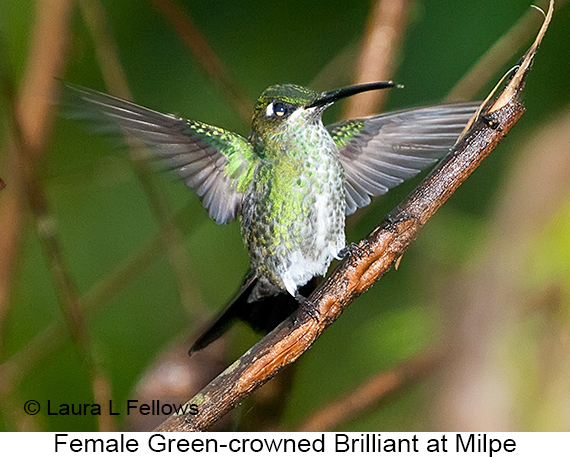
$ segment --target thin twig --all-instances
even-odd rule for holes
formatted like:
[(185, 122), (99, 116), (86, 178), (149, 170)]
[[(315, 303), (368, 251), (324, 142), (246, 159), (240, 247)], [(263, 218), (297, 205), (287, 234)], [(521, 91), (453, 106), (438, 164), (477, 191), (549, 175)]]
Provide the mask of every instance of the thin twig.
[[(444, 100), (449, 103), (472, 100), (483, 87), (488, 83), (490, 76), (498, 73), (506, 62), (510, 61), (523, 46), (530, 40), (533, 35), (533, 31), (542, 23), (543, 18), (539, 12), (532, 8), (529, 9), (507, 32), (496, 41), (493, 45), (473, 66), (452, 89)], [(558, 1), (559, 6), (565, 0)], [(541, 3), (546, 5), (548, 1), (542, 1)]]
[(300, 311), (289, 318), (248, 351), (187, 403), (197, 405), (200, 414), (172, 416), (159, 427), (157, 431), (192, 431), (205, 430), (255, 389), (266, 382), (285, 366), (293, 362), (312, 345), (322, 332), (338, 318), (346, 307), (392, 267), (418, 235), (422, 227), (500, 142), (525, 111), (518, 99), (524, 86), (525, 78), (552, 16), (553, 1), (551, 0), (548, 14), (534, 43), (521, 60), (517, 71), (495, 101), (487, 103), (464, 135), (449, 154), (412, 193), (408, 198), (394, 209), (388, 216), (366, 239), (361, 241), (309, 298), (318, 311), (316, 318)]

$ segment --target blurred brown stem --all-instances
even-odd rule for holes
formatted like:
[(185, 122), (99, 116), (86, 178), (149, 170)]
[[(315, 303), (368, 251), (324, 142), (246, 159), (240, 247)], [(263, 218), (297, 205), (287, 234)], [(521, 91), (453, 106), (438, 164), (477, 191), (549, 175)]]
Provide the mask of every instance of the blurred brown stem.
[(350, 392), (327, 405), (306, 419), (295, 431), (306, 432), (330, 431), (368, 410), (383, 399), (413, 382), (421, 379), (433, 371), (442, 358), (442, 354), (429, 352), (418, 356), (400, 364), (396, 367), (386, 372), (382, 372), (370, 378)]
[[(33, 155), (19, 127), (18, 120), (14, 114), (13, 123), (15, 153), (18, 157), (19, 168), (28, 203), (35, 222), (38, 235), (51, 269), (55, 288), (64, 317), (67, 322), (67, 327), (78, 349), (81, 359), (85, 363), (92, 388), (95, 402), (101, 404), (106, 403), (110, 397), (110, 384), (96, 357), (90, 334), (80, 300), (70, 271), (65, 260), (58, 236), (55, 219), (49, 210), (48, 202), (44, 191), (36, 178), (32, 165), (32, 159)], [(98, 418), (100, 429), (106, 431), (114, 430), (113, 417), (103, 415)]]
[[(8, 195), (15, 199), (11, 204), (12, 215), (11, 224), (19, 225), (26, 201), (33, 216), (38, 234), (51, 269), (54, 284), (67, 325), (81, 357), (87, 368), (95, 402), (104, 403), (110, 398), (110, 385), (103, 371), (96, 361), (89, 332), (72, 277), (65, 262), (57, 232), (55, 220), (49, 210), (46, 195), (35, 175), (35, 165), (45, 152), (49, 140), (53, 118), (51, 103), (56, 97), (57, 83), (53, 76), (60, 76), (63, 72), (69, 34), (68, 26), (71, 15), (72, 2), (65, 0), (38, 1), (37, 14), (29, 60), (19, 96), (15, 94), (14, 86), (7, 76), (3, 83), (4, 89), (9, 102), (12, 125), (10, 164), (15, 192)], [(112, 417), (99, 416), (99, 425), (102, 430), (114, 430)], [(14, 236), (11, 240), (13, 249), (19, 239)]]
[[(395, 57), (405, 29), (407, 16), (413, 0), (376, 0), (371, 12), (360, 52), (357, 60), (354, 84), (390, 79), (394, 71)], [(346, 100), (344, 118), (352, 119), (373, 114), (379, 110), (386, 96), (386, 91), (375, 91), (369, 93), (356, 95)]]
[[(183, 237), (181, 231), (170, 216), (171, 210), (163, 191), (156, 185), (151, 172), (146, 164), (136, 158), (136, 153), (131, 148), (131, 155), (134, 171), (144, 191), (149, 204), (160, 227), (162, 240), (165, 246), (168, 259), (172, 267), (176, 279), (181, 302), (187, 312), (196, 316), (200, 314), (202, 303), (196, 283), (193, 279), (192, 270), (184, 249)], [(85, 21), (91, 33), (100, 67), (108, 89), (111, 94), (128, 100), (132, 100), (125, 73), (120, 63), (115, 42), (109, 29), (105, 12), (99, 0), (81, 0), (80, 3)]]
[[(58, 89), (54, 76), (62, 75), (64, 67), (69, 35), (67, 30), (72, 4), (72, 0), (39, 0), (36, 6), (36, 19), (25, 72), (20, 87), (14, 115), (31, 150), (32, 168), (42, 155), (49, 140), (53, 119), (50, 103)], [(21, 180), (18, 160), (14, 153), (15, 138), (8, 140), (8, 153), (4, 155), (2, 163), (8, 187), (0, 196), (0, 336), (5, 314), (8, 308), (13, 267), (19, 252), (20, 237), (22, 230), (21, 226), (26, 205), (26, 199)], [(6, 79), (1, 82), (7, 97), (15, 98), (14, 89), (8, 77), (10, 73), (9, 68), (3, 68), (1, 72)], [(6, 61), (0, 60), (0, 65), (5, 65)]]
[(249, 124), (251, 117), (251, 109), (252, 103), (244, 94), (240, 88), (231, 78), (228, 71), (222, 61), (216, 54), (202, 34), (190, 18), (174, 0), (151, 0), (155, 7), (172, 25), (182, 40), (188, 47), (206, 72), (221, 89), (232, 103), (243, 120)]
[[(21, 349), (0, 365), (0, 371), (2, 378), (0, 385), (0, 400), (10, 395), (14, 388), (18, 386), (25, 376), (35, 368), (51, 354), (60, 348), (67, 340), (64, 322), (53, 322), (43, 329)], [(161, 236), (156, 236), (132, 258), (119, 265), (105, 277), (91, 287), (80, 299), (84, 313), (91, 314), (110, 304), (110, 299), (126, 287), (151, 265), (163, 251), (164, 245)], [(185, 206), (175, 218), (175, 224), (183, 228), (182, 236), (189, 229), (190, 225), (177, 222), (185, 219), (189, 209)]]

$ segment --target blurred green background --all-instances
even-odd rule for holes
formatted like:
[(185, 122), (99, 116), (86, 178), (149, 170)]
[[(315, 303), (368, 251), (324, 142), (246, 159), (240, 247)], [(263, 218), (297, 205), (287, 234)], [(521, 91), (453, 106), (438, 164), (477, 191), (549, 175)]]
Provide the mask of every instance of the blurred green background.
[[(570, 426), (570, 206), (570, 9), (560, 0), (522, 96), (528, 111), (509, 135), (428, 224), (400, 264), (345, 312), (297, 363), (277, 392), (277, 404), (265, 409), (266, 397), (252, 397), (231, 414), (226, 428), (256, 430), (297, 428), (312, 414), (380, 372), (401, 374), (390, 393), (331, 427), (348, 431), (463, 430), (568, 430)], [(21, 95), (29, 67), (42, 1), (3, 0), (0, 4), (0, 62), (4, 97), (0, 97), (0, 176), (8, 186), (0, 192), (0, 214), (5, 240), (0, 246), (0, 430), (62, 431), (136, 428), (124, 405), (127, 399), (140, 398), (134, 389), (150, 367), (161, 367), (166, 349), (187, 370), (167, 382), (187, 386), (195, 372), (218, 371), (245, 351), (256, 339), (247, 328), (237, 326), (213, 355), (213, 369), (204, 355), (197, 366), (184, 359), (194, 332), (232, 297), (249, 265), (236, 223), (221, 227), (209, 220), (198, 199), (171, 175), (144, 171), (120, 150), (71, 121), (56, 117), (33, 164), (34, 180), (46, 197), (49, 217), (34, 216), (22, 185), (21, 165), (10, 166), (18, 152), (10, 92)], [(353, 83), (356, 62), (374, 3), (367, 1), (179, 1), (183, 21), (189, 18), (227, 71), (227, 80), (244, 95), (233, 97), (208, 73), (155, 3), (147, 0), (72, 1), (67, 26), (54, 36), (66, 42), (58, 74), (43, 76), (49, 86), (54, 76), (102, 91), (113, 91), (95, 44), (98, 39), (115, 49), (134, 100), (144, 106), (217, 125), (247, 135), (250, 127), (236, 107), (235, 99), (253, 101), (269, 84), (290, 82), (327, 90)], [(383, 111), (441, 102), (483, 54), (526, 13), (530, 4), (519, 0), (460, 2), (420, 0), (408, 3), (406, 27), (394, 58), (395, 72), (384, 77), (406, 85), (404, 90), (391, 90)], [(62, 309), (65, 301), (55, 280), (53, 252), (40, 239), (54, 232), (85, 318), (87, 347), (74, 343)], [(418, 179), (400, 186), (348, 220), (347, 241), (359, 241), (419, 183)], [(47, 415), (47, 403), (92, 403), (111, 396), (121, 415), (113, 417)], [(527, 29), (524, 45), (487, 78), (475, 98), (483, 98), (532, 43), (541, 15), (535, 12), (535, 25)], [(39, 88), (19, 105), (22, 113), (44, 102), (57, 105), (57, 93), (45, 95)], [(43, 408), (36, 416), (25, 415), (22, 405), (32, 398)], [(341, 106), (327, 111), (325, 122), (333, 122), (343, 112)], [(94, 10), (105, 15), (94, 19), (95, 35), (87, 24)]]

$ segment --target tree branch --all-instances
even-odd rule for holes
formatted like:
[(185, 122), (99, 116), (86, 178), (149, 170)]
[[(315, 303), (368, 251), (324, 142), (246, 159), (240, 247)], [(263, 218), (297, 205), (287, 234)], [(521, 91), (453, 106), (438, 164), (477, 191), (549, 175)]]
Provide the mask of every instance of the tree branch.
[(340, 316), (346, 307), (391, 268), (403, 254), (428, 220), (491, 152), (523, 114), (524, 108), (518, 100), (534, 57), (552, 16), (553, 4), (552, 0), (542, 27), (534, 43), (520, 61), (517, 70), (495, 101), (484, 103), (479, 114), (450, 153), (412, 193), (408, 198), (395, 208), (368, 237), (352, 247), (350, 254), (341, 262), (330, 276), (309, 298), (319, 310), (319, 317), (315, 319), (300, 311), (287, 319), (228, 368), (187, 403), (197, 405), (199, 414), (171, 416), (156, 431), (196, 431), (205, 430), (255, 389), (266, 382), (285, 366), (293, 362), (308, 349), (326, 328)]

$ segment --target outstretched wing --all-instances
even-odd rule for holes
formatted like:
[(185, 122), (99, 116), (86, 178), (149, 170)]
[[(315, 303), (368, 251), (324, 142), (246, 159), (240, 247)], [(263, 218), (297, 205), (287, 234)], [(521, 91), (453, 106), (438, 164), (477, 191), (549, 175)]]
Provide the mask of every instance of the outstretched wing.
[(241, 203), (242, 193), (251, 175), (253, 156), (252, 146), (246, 139), (236, 134), (214, 126), (161, 113), (145, 108), (124, 100), (82, 87), (65, 83), (67, 90), (65, 97), (70, 117), (85, 119), (98, 126), (100, 131), (125, 131), (142, 141), (151, 149), (153, 155), (178, 172), (188, 185), (195, 190), (212, 219), (221, 225), (234, 219)]
[(447, 153), (457, 140), (463, 129), (480, 104), (476, 102), (436, 106), (402, 111), (336, 123), (327, 127), (339, 149), (340, 157), (345, 173), (346, 214), (352, 214), (357, 208), (365, 206), (371, 202), (370, 197), (381, 195), (435, 163)]

